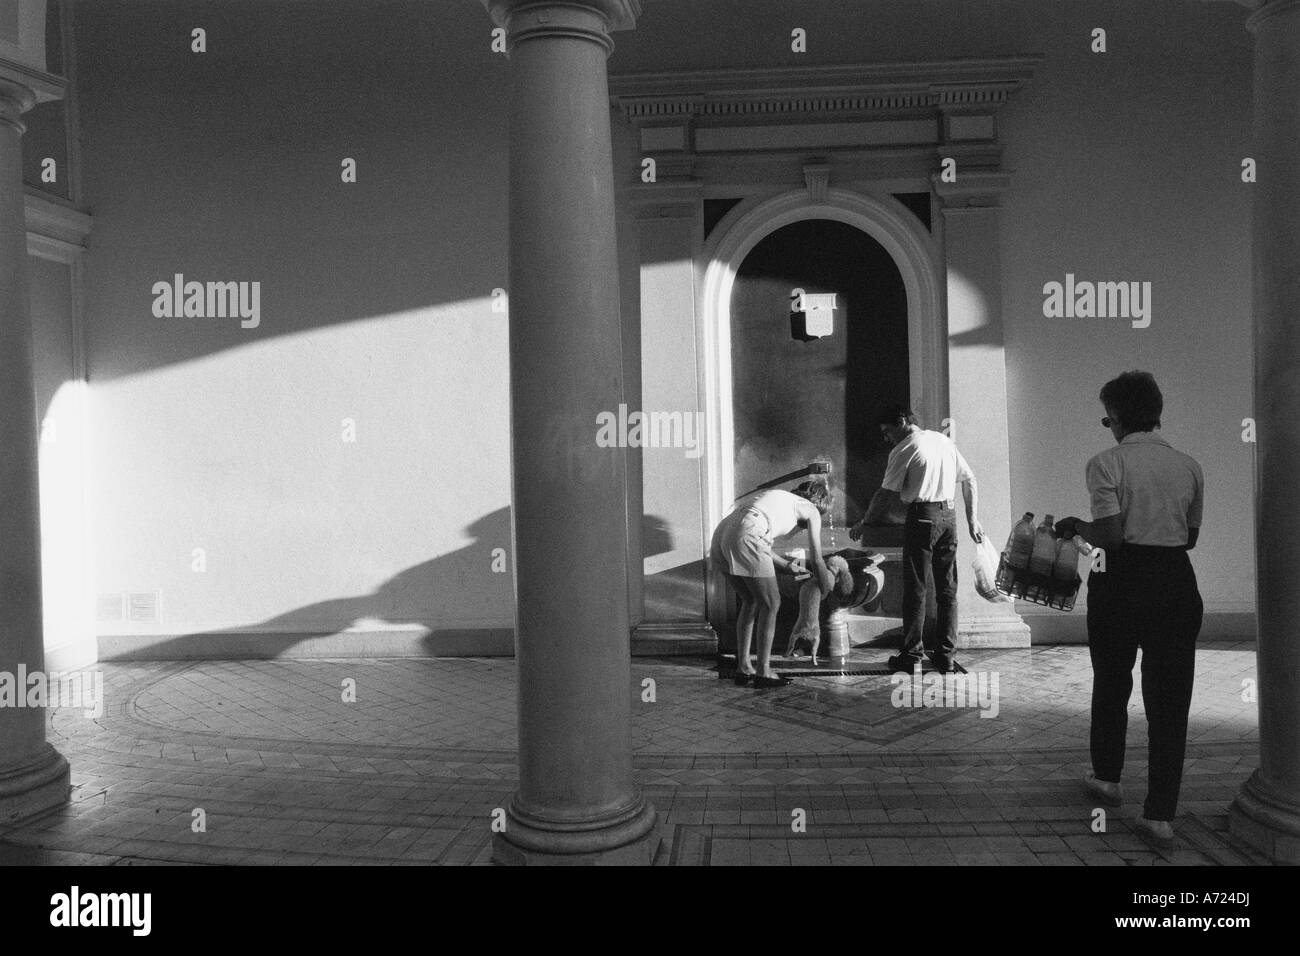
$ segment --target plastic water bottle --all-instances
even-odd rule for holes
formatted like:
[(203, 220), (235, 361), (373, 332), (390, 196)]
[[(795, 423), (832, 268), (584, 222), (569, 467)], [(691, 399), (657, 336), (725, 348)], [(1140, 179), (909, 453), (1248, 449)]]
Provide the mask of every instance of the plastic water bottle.
[(973, 564), (976, 591), (987, 600), (995, 602), (1002, 599), (997, 589), (998, 579), (998, 555), (987, 535), (976, 546), (976, 558)]
[(1033, 548), (1035, 535), (1033, 521), (1034, 514), (1027, 512), (1013, 528), (1004, 553), (1007, 565), (1012, 568), (1023, 570), (1028, 568)]
[(1062, 537), (1058, 540), (1055, 560), (1052, 570), (1052, 576), (1055, 584), (1059, 586), (1068, 586), (1072, 585), (1078, 573), (1078, 566), (1079, 550), (1073, 540)]
[(1044, 519), (1034, 534), (1031, 555), (1029, 561), (1029, 571), (1033, 574), (1051, 576), (1057, 553), (1057, 540), (1053, 527), (1053, 515), (1045, 515)]
[(1073, 537), (1072, 541), (1077, 551), (1084, 559), (1089, 564), (1091, 564), (1096, 550), (1084, 539), (1077, 534)]

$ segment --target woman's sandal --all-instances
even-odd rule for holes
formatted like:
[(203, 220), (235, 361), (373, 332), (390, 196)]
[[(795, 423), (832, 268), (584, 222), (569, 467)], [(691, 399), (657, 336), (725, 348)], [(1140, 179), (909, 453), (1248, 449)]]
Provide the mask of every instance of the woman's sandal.
[(792, 683), (792, 679), (784, 677), (767, 677), (756, 673), (753, 677), (753, 686), (756, 688), (766, 688), (787, 686)]
[(756, 673), (736, 671), (733, 677), (734, 683), (738, 686), (746, 686), (756, 677)]

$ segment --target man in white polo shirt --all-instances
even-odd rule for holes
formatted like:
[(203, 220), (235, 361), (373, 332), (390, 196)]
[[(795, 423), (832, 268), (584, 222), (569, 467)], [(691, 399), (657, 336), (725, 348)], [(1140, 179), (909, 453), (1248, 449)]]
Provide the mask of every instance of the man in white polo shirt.
[(977, 486), (974, 474), (952, 440), (941, 433), (920, 428), (912, 411), (902, 404), (886, 405), (877, 420), (884, 438), (894, 446), (889, 458), (884, 479), (863, 520), (850, 531), (851, 538), (859, 540), (864, 523), (887, 510), (889, 495), (896, 495), (907, 507), (902, 558), (904, 571), (903, 638), (899, 655), (888, 658), (889, 670), (910, 672), (921, 662), (927, 597), (932, 583), (935, 589), (938, 618), (936, 645), (930, 656), (937, 671), (952, 671), (957, 631), (957, 549), (955, 499), (957, 484), (961, 484), (967, 513), (969, 533), (975, 542), (984, 537), (977, 518)]

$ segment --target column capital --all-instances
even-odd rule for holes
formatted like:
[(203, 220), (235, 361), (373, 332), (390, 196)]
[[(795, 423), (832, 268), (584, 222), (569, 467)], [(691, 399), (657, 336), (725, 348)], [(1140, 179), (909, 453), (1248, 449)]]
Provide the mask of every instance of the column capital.
[(613, 32), (633, 29), (641, 11), (640, 0), (480, 0), (496, 24), (507, 29), (509, 47), (525, 40), (543, 37), (567, 36), (590, 39), (612, 49), (613, 44), (608, 35)]
[(36, 103), (37, 99), (36, 93), (29, 87), (8, 78), (0, 67), (0, 126), (7, 126), (17, 129), (20, 135), (25, 132), (26, 128), (20, 117)]

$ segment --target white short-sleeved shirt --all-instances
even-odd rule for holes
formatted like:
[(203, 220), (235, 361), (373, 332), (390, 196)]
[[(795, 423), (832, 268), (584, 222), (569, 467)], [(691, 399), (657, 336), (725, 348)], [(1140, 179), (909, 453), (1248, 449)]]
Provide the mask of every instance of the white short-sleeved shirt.
[(975, 479), (972, 471), (952, 440), (942, 433), (913, 427), (908, 436), (891, 451), (882, 485), (885, 490), (898, 492), (903, 502), (945, 502), (955, 500), (957, 483)]
[(772, 489), (760, 493), (748, 503), (748, 508), (759, 512), (767, 520), (770, 538), (777, 538), (788, 534), (795, 530), (799, 522), (799, 503), (806, 500), (790, 492), (780, 489)]
[(1093, 521), (1121, 514), (1123, 520), (1123, 542), (1132, 544), (1177, 547), (1187, 544), (1189, 527), (1200, 527), (1202, 520), (1204, 480), (1201, 466), (1189, 456), (1176, 450), (1157, 432), (1132, 432), (1115, 446), (1094, 456), (1085, 467)]

